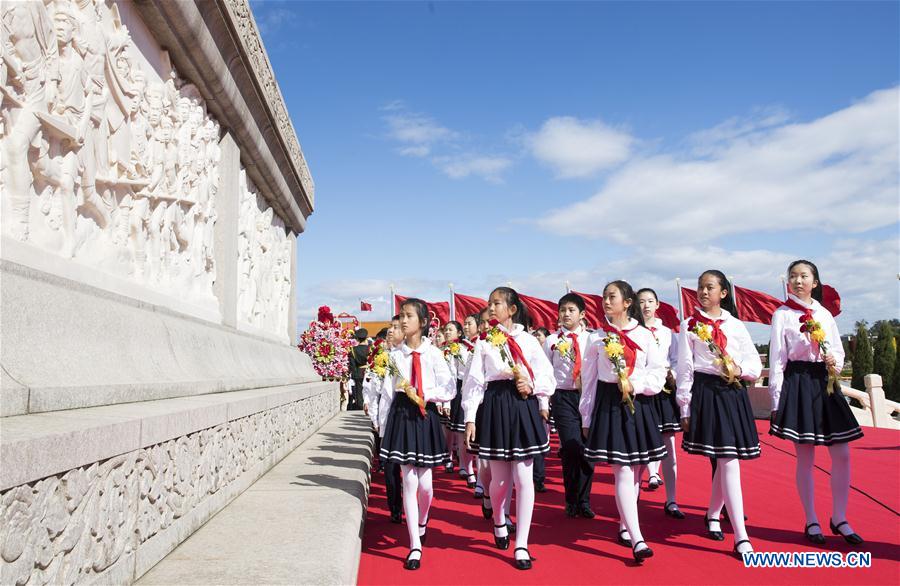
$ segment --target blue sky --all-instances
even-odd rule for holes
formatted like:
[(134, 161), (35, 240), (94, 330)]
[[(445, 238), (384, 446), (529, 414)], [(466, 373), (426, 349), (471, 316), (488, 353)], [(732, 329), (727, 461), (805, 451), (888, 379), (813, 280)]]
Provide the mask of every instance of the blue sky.
[(321, 303), (355, 312), (360, 297), (375, 304), (374, 319), (387, 316), (389, 283), (401, 294), (443, 300), (450, 281), (459, 292), (485, 296), (494, 285), (510, 282), (525, 293), (556, 299), (569, 279), (574, 289), (596, 291), (615, 277), (658, 288), (662, 297), (674, 298), (674, 277), (692, 282), (704, 268), (722, 268), (742, 285), (777, 294), (787, 262), (798, 257), (811, 258), (843, 297), (842, 331), (860, 320), (898, 316), (899, 215), (898, 166), (900, 15), (897, 2), (579, 2), (575, 3), (505, 2), (283, 2), (263, 0), (251, 4), (316, 184), (316, 208), (299, 240), (298, 308), (301, 328)]

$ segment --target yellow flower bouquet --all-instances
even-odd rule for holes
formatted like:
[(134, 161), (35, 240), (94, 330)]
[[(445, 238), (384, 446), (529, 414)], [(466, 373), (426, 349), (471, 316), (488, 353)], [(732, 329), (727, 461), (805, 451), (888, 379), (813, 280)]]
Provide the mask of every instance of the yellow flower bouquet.
[(627, 366), (625, 359), (625, 349), (617, 334), (610, 333), (602, 339), (606, 354), (612, 365), (618, 379), (618, 385), (622, 395), (622, 402), (626, 404), (632, 414), (636, 413), (633, 400), (634, 389), (628, 377)]

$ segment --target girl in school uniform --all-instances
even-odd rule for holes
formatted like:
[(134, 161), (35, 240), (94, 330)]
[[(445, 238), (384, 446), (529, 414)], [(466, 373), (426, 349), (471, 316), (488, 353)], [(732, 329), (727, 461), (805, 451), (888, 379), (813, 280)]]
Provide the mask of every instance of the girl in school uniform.
[(640, 563), (654, 554), (643, 538), (639, 525), (637, 504), (643, 466), (666, 457), (666, 449), (654, 415), (653, 398), (662, 389), (666, 375), (665, 358), (651, 332), (642, 325), (642, 318), (636, 294), (626, 281), (613, 281), (603, 289), (603, 302), (606, 319), (602, 320), (599, 329), (590, 336), (583, 363), (582, 390), (579, 406), (585, 440), (584, 455), (591, 462), (605, 462), (612, 465), (615, 481), (615, 497), (620, 519), (619, 542), (631, 547), (635, 561)]
[(697, 294), (700, 307), (690, 319), (683, 321), (677, 345), (678, 353), (676, 382), (677, 386), (676, 398), (681, 411), (683, 435), (682, 448), (689, 453), (706, 456), (717, 460), (712, 481), (710, 502), (705, 521), (710, 538), (719, 541), (724, 540), (719, 519), (725, 505), (734, 531), (734, 551), (737, 556), (753, 551), (745, 526), (740, 475), (740, 460), (760, 457), (760, 447), (751, 405), (743, 381), (754, 381), (759, 378), (762, 368), (760, 357), (743, 322), (736, 318), (730, 283), (720, 270), (707, 270), (699, 277)]
[(456, 393), (456, 386), (442, 352), (433, 345), (428, 337), (428, 311), (424, 301), (416, 298), (404, 300), (400, 308), (400, 325), (405, 338), (400, 348), (391, 352), (391, 372), (385, 377), (379, 409), (379, 428), (383, 430), (381, 449), (381, 459), (394, 461), (400, 465), (403, 491), (403, 503), (410, 540), (410, 552), (405, 563), (405, 569), (414, 570), (419, 568), (433, 494), (432, 469), (447, 460), (448, 454), (435, 404), (452, 400)]
[[(534, 456), (549, 451), (549, 443), (544, 424), (548, 416), (549, 400), (556, 386), (552, 368), (538, 341), (524, 330), (528, 323), (527, 310), (516, 291), (508, 287), (498, 287), (489, 296), (489, 327), (476, 344), (462, 387), (467, 444), (476, 450), (479, 458), (489, 462), (491, 475), (490, 494), (493, 503), (494, 535), (495, 546), (503, 550), (509, 549), (510, 540), (505, 511), (506, 502), (511, 496), (510, 484), (515, 484), (517, 529), (514, 555), (516, 568), (523, 570), (531, 569), (533, 561), (528, 550), (528, 541), (535, 497), (532, 468)], [(480, 404), (482, 409), (476, 422)]]
[(815, 512), (813, 471), (816, 445), (827, 446), (831, 457), (832, 516), (829, 525), (833, 534), (840, 535), (850, 544), (858, 545), (864, 541), (850, 526), (846, 516), (850, 485), (850, 465), (849, 442), (860, 438), (863, 434), (841, 390), (837, 377), (843, 367), (844, 353), (838, 329), (831, 313), (821, 305), (822, 289), (817, 268), (811, 261), (797, 260), (787, 268), (790, 290), (788, 301), (773, 314), (769, 354), (770, 358), (769, 379), (772, 407), (770, 434), (794, 442), (797, 457), (796, 474), (797, 487), (806, 517), (805, 536), (808, 541), (820, 545), (826, 542)]
[[(672, 370), (676, 361), (676, 346), (673, 342), (673, 333), (656, 315), (659, 305), (657, 294), (652, 288), (642, 288), (637, 293), (638, 299), (645, 326), (652, 333), (658, 347), (667, 362), (666, 378), (662, 391), (654, 396), (653, 404), (657, 418), (657, 422), (666, 446), (667, 455), (663, 460), (650, 462), (647, 467), (649, 472), (648, 489), (655, 490), (661, 485), (665, 485), (666, 499), (664, 507), (664, 515), (677, 519), (684, 519), (685, 515), (678, 508), (676, 498), (677, 464), (675, 434), (681, 431), (679, 411), (675, 395), (675, 378)], [(660, 463), (662, 467), (665, 481), (659, 475)]]
[(466, 478), (468, 488), (474, 488), (476, 480), (474, 465), (474, 457), (466, 449), (464, 440), (465, 424), (461, 406), (461, 389), (462, 383), (474, 345), (464, 337), (462, 325), (457, 321), (450, 321), (445, 327), (445, 334), (447, 341), (444, 351), (444, 355), (448, 362), (451, 374), (457, 385), (457, 394), (448, 405), (449, 410), (447, 427), (457, 451), (460, 468), (460, 476)]

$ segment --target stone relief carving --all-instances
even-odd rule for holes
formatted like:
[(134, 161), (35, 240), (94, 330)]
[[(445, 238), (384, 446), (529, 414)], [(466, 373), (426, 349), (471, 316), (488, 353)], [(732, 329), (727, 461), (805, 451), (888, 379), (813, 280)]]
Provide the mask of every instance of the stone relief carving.
[(8, 490), (0, 494), (0, 583), (14, 585), (72, 584), (85, 581), (110, 568), (124, 557), (189, 513), (205, 499), (221, 490), (277, 450), (336, 411), (336, 393), (324, 392), (312, 397), (184, 436)]
[(249, 59), (253, 65), (252, 69), (262, 89), (270, 109), (276, 119), (280, 136), (284, 138), (292, 162), (299, 175), (301, 184), (311, 201), (313, 201), (315, 186), (294, 129), (267, 54), (263, 46), (248, 0), (225, 0), (226, 4), (238, 33), (238, 37)]
[(254, 190), (242, 168), (239, 178), (240, 210), (238, 232), (238, 290), (237, 315), (240, 320), (259, 329), (281, 336), (285, 335), (291, 295), (291, 242), (287, 235), (283, 222)]
[(215, 276), (213, 244), (219, 160), (219, 125), (207, 112), (199, 92), (168, 64), (165, 80), (144, 62), (114, 4), (108, 6), (103, 0), (4, 1), (0, 10), (0, 140), (3, 235), (180, 297), (213, 303), (212, 286)]

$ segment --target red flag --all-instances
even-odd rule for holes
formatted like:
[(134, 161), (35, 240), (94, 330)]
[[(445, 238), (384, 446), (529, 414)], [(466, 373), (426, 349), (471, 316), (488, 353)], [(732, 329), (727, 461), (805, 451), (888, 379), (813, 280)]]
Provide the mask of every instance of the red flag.
[(529, 315), (531, 318), (531, 327), (536, 328), (543, 327), (552, 332), (558, 328), (558, 306), (556, 302), (537, 298), (525, 295), (520, 293), (518, 297), (526, 304)]
[(841, 312), (841, 299), (839, 294), (832, 286), (822, 284), (822, 288), (823, 298), (821, 303), (834, 317), (838, 316)]
[(759, 323), (771, 325), (772, 317), (775, 310), (783, 304), (783, 301), (765, 293), (737, 286), (734, 287), (738, 317), (743, 321)]
[(660, 301), (658, 310), (657, 311), (657, 316), (665, 326), (676, 332), (680, 332), (680, 322), (678, 318), (678, 313), (676, 308), (670, 304)]
[(605, 313), (603, 309), (603, 300), (602, 296), (572, 291), (583, 298), (585, 303), (585, 308), (586, 318), (591, 328), (597, 329), (601, 325), (601, 320), (605, 320)]
[(360, 311), (372, 311), (372, 305), (369, 303), (361, 300), (360, 303)]
[(487, 301), (480, 298), (454, 293), (454, 301), (456, 316), (458, 321), (463, 322), (468, 315), (480, 313), (487, 305)]
[[(434, 302), (436, 303), (425, 302), (429, 313), (436, 317), (442, 326), (448, 322), (449, 320), (450, 311), (449, 302)], [(401, 304), (409, 297), (395, 295), (395, 312), (399, 314)]]
[(681, 295), (681, 301), (683, 309), (682, 319), (686, 319), (692, 315), (696, 309), (700, 309), (696, 290), (691, 289), (684, 287), (680, 287)]

